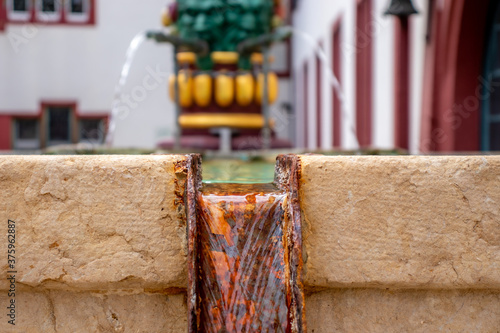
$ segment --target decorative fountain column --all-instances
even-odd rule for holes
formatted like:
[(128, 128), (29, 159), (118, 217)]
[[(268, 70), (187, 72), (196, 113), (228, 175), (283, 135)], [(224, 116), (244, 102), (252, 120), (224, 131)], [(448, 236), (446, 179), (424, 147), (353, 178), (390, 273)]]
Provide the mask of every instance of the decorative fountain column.
[(276, 74), (270, 71), (269, 65), (272, 60), (269, 54), (269, 48), (274, 42), (288, 38), (291, 34), (291, 27), (279, 27), (280, 20), (277, 15), (280, 11), (279, 1), (265, 0), (252, 1), (210, 0), (198, 1), (178, 0), (163, 13), (163, 24), (171, 29), (169, 33), (149, 31), (148, 37), (160, 42), (169, 42), (175, 46), (174, 64), (175, 72), (171, 77), (169, 85), (170, 97), (176, 106), (176, 139), (160, 143), (161, 148), (218, 149), (225, 153), (235, 150), (250, 149), (291, 148), (290, 142), (276, 138), (273, 129), (274, 123), (270, 117), (270, 107), (278, 98), (278, 79)]

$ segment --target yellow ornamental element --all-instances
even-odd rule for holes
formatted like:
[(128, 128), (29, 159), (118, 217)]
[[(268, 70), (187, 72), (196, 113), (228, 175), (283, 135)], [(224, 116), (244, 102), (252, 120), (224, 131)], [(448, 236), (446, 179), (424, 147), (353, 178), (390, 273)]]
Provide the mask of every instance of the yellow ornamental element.
[(206, 74), (199, 74), (194, 79), (194, 91), (193, 89), (194, 99), (196, 104), (201, 107), (207, 107), (211, 103), (212, 93), (212, 79), (210, 75)]
[(186, 64), (190, 65), (194, 64), (196, 61), (196, 54), (192, 52), (178, 52), (176, 55), (177, 60), (181, 66), (182, 65)]
[[(279, 92), (279, 84), (277, 75), (274, 73), (268, 73), (268, 100), (269, 104), (273, 104), (276, 100), (278, 96)], [(257, 104), (262, 104), (263, 96), (264, 74), (260, 73), (257, 80), (255, 97)]]
[(168, 7), (164, 7), (161, 14), (161, 19), (162, 25), (166, 27), (171, 25), (173, 23)]
[(236, 78), (236, 99), (237, 103), (241, 106), (247, 106), (251, 104), (254, 98), (255, 88), (255, 83), (252, 75), (248, 73), (249, 74), (238, 75)]
[(175, 75), (171, 74), (169, 78), (169, 96), (172, 101), (175, 102), (175, 86), (174, 88), (175, 82)]
[(233, 78), (227, 75), (221, 74), (216, 77), (215, 82), (215, 101), (219, 106), (226, 107), (232, 104), (234, 99), (234, 82)]
[[(195, 114), (182, 114), (179, 118), (179, 123), (182, 128), (187, 128), (204, 129), (218, 127), (227, 127), (247, 129), (261, 129), (264, 125), (264, 117), (259, 114), (221, 113), (197, 113)], [(271, 119), (271, 125), (273, 125), (273, 121)]]
[(211, 53), (211, 57), (213, 62), (217, 64), (225, 64), (229, 65), (232, 64), (236, 64), (238, 63), (239, 55), (237, 52), (228, 52), (216, 51)]
[[(178, 75), (179, 79), (178, 85), (179, 93), (179, 103), (181, 107), (190, 107), (193, 102), (193, 93), (192, 95), (193, 87), (193, 79), (189, 72), (185, 71), (186, 70), (181, 70)], [(175, 75), (172, 75), (169, 79), (169, 94), (172, 101), (175, 101)]]

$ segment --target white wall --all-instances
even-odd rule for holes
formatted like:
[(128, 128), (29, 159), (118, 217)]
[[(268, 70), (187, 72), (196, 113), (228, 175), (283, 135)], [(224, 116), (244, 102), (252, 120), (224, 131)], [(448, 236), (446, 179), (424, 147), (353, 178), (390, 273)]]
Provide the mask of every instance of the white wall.
[(422, 98), (423, 94), (424, 70), (425, 54), (427, 27), (427, 20), (428, 6), (429, 2), (425, 0), (414, 0), (414, 4), (421, 14), (412, 16), (410, 23), (412, 26), (412, 36), (410, 36), (411, 49), (410, 50), (410, 62), (412, 65), (410, 74), (412, 78), (410, 89), (410, 132), (410, 152), (414, 154), (419, 153), (420, 139), (420, 131), (422, 112), (423, 102)]
[[(38, 111), (42, 100), (76, 100), (81, 113), (110, 112), (114, 89), (119, 76), (129, 42), (138, 32), (159, 27), (159, 16), (161, 8), (165, 5), (165, 0), (136, 1), (132, 0), (97, 0), (96, 25), (81, 27), (8, 24), (5, 33), (0, 34), (0, 48), (2, 52), (0, 59), (0, 113), (34, 113)], [(172, 126), (172, 106), (166, 99), (166, 83), (164, 82), (156, 89), (149, 92), (147, 96), (128, 117), (119, 123), (116, 138), (117, 146), (134, 146), (153, 147), (161, 133), (169, 133)], [(139, 51), (131, 69), (129, 81), (124, 92), (129, 92), (135, 85), (142, 85), (142, 80), (148, 73), (146, 69), (158, 67), (165, 71), (170, 69), (170, 49), (164, 46), (160, 47), (148, 41)]]
[(345, 95), (345, 101), (341, 117), (342, 121), (342, 148), (347, 149), (357, 149), (359, 146), (356, 135), (356, 119), (355, 115), (356, 105), (356, 89), (355, 70), (356, 66), (355, 49), (356, 45), (355, 40), (356, 10), (356, 0), (345, 1), (346, 5), (342, 18), (343, 22), (343, 34), (341, 43), (342, 53), (342, 79), (343, 91)]
[(372, 16), (373, 22), (372, 24), (375, 30), (374, 35), (374, 47), (373, 52), (374, 58), (373, 71), (374, 69), (373, 96), (373, 100), (374, 106), (373, 110), (372, 137), (373, 146), (384, 149), (390, 149), (394, 147), (394, 122), (395, 118), (394, 101), (394, 79), (395, 75), (394, 71), (395, 57), (394, 41), (395, 29), (395, 17), (382, 15), (387, 8), (389, 1), (377, 0), (374, 3)]

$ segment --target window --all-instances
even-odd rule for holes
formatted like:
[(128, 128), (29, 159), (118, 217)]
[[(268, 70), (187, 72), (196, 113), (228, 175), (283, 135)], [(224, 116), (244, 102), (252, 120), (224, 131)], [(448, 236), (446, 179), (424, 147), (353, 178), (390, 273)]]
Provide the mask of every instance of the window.
[(100, 144), (104, 142), (105, 132), (105, 128), (103, 119), (81, 119), (80, 122), (80, 137), (79, 142), (85, 142), (95, 144)]
[(48, 146), (54, 145), (71, 143), (70, 127), (71, 125), (71, 107), (47, 107), (48, 129)]
[(56, 10), (56, 5), (55, 0), (42, 0), (42, 12), (50, 13), (54, 13)]
[(4, 130), (5, 126), (10, 127), (6, 130), (7, 134), (0, 137), (0, 141), (7, 142), (8, 149), (42, 149), (51, 146), (65, 144), (75, 144), (79, 142), (88, 143), (98, 145), (104, 143), (106, 131), (108, 113), (89, 113), (82, 115), (77, 112), (77, 102), (42, 102), (41, 108), (42, 112), (36, 115), (28, 116), (21, 115), (13, 118), (13, 122), (9, 116), (5, 122), (0, 116), (0, 135)]
[(40, 149), (39, 128), (39, 121), (36, 119), (16, 119), (14, 129), (14, 149)]
[(7, 23), (24, 23), (26, 22), (52, 24), (64, 24), (93, 25), (95, 15), (95, 0), (5, 0), (7, 12)]
[(500, 86), (500, 5), (497, 5), (496, 14), (490, 30), (490, 37), (487, 48), (485, 71), (484, 76), (487, 82), (483, 92), (485, 99), (482, 106), (482, 149), (486, 151), (500, 151), (500, 89), (497, 88)]
[(55, 0), (37, 0), (38, 2), (37, 8), (36, 15), (37, 20), (43, 22), (59, 22), (61, 19), (60, 5), (61, 1)]
[(70, 3), (70, 8), (69, 12), (71, 13), (75, 13), (80, 14), (84, 13), (84, 1), (82, 0), (71, 0)]
[(31, 9), (29, 0), (7, 0), (7, 17), (9, 21), (26, 21), (30, 19), (31, 15)]
[(28, 5), (26, 0), (13, 0), (13, 9), (11, 9), (15, 12), (27, 12), (28, 10)]
[(66, 3), (66, 18), (68, 22), (75, 22), (73, 23), (81, 22), (85, 22), (89, 21), (90, 15), (90, 5), (89, 0), (67, 0)]

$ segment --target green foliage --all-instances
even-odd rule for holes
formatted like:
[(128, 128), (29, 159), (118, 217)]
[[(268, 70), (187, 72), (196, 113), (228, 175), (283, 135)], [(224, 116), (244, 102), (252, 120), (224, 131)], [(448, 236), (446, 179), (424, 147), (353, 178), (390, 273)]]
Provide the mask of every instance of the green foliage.
[[(246, 39), (258, 36), (270, 32), (273, 13), (273, 0), (177, 0), (178, 6), (178, 19), (176, 25), (180, 37), (187, 39), (200, 39), (205, 41), (209, 44), (211, 52), (216, 51), (235, 51), (238, 44)], [(205, 67), (212, 65), (207, 59), (200, 59), (200, 66)]]

